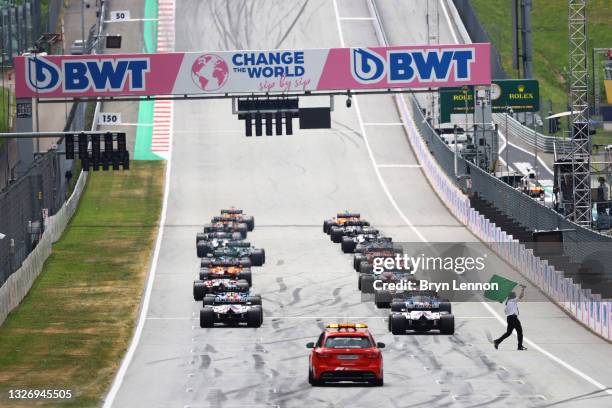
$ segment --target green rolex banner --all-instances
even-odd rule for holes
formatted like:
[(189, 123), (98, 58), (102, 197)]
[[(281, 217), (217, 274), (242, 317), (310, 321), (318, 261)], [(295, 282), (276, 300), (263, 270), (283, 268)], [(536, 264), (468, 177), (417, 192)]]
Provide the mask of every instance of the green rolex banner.
[(491, 289), (484, 292), (484, 297), (488, 299), (496, 301), (502, 303), (506, 300), (509, 294), (518, 284), (518, 283), (505, 278), (494, 274), (491, 278), (489, 282), (491, 285), (491, 287), (496, 287), (492, 284), (497, 284), (497, 289)]

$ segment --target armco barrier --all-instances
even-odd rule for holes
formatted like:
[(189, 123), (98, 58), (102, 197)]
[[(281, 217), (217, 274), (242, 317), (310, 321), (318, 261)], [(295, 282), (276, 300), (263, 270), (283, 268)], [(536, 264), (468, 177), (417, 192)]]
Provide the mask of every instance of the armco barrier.
[[(0, 325), (4, 322), (9, 313), (16, 307), (26, 295), (36, 279), (42, 271), (45, 262), (51, 253), (53, 244), (59, 239), (75, 212), (86, 184), (88, 172), (81, 172), (72, 194), (58, 211), (46, 220), (44, 232), (38, 244), (25, 259), (18, 270), (13, 273), (0, 288)], [(106, 2), (103, 2), (100, 9), (98, 37), (102, 36), (106, 14)], [(97, 120), (103, 103), (99, 100), (96, 104), (90, 131), (95, 131), (97, 127)], [(100, 51), (103, 42), (99, 42), (95, 51)]]
[(509, 115), (506, 123), (506, 114), (500, 113), (492, 114), (493, 121), (498, 124), (499, 128), (504, 134), (508, 133), (511, 144), (513, 138), (518, 138), (524, 143), (531, 147), (537, 146), (538, 149), (546, 153), (553, 153), (555, 150), (559, 153), (570, 153), (574, 145), (569, 141), (552, 136), (545, 135), (535, 131), (523, 125), (513, 117)]
[(46, 228), (41, 240), (36, 247), (27, 257), (20, 268), (10, 276), (0, 289), (0, 324), (2, 324), (8, 315), (23, 299), (42, 270), (45, 261), (51, 253), (52, 248), (52, 244), (58, 240), (70, 220), (76, 209), (81, 195), (85, 187), (87, 176), (87, 172), (81, 172), (72, 195), (57, 213), (47, 219)]
[(546, 261), (534, 255), (532, 249), (527, 249), (517, 240), (506, 233), (470, 206), (469, 198), (460, 190), (439, 165), (431, 154), (412, 117), (411, 112), (403, 95), (396, 95), (395, 100), (402, 118), (408, 139), (425, 175), (435, 190), (453, 214), (494, 251), (522, 274), (558, 305), (564, 309), (587, 328), (606, 339), (612, 340), (610, 325), (612, 300), (602, 300), (600, 296), (592, 293), (587, 289), (583, 289), (570, 278), (565, 278), (562, 271), (557, 271)]

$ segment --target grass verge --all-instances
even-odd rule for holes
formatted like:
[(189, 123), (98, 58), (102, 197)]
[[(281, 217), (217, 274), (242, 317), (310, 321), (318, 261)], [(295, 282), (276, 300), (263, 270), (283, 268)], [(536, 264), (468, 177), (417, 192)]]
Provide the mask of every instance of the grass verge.
[[(554, 112), (564, 112), (567, 107), (568, 30), (568, 1), (533, 0), (532, 28), (533, 67), (535, 78), (539, 80), (541, 97), (546, 111), (548, 110), (548, 100), (552, 101)], [(512, 34), (510, 2), (506, 0), (472, 0), (471, 3), (490, 38), (500, 52), (504, 69), (510, 76), (516, 76), (516, 72), (512, 67)], [(591, 63), (592, 49), (599, 47), (612, 47), (612, 30), (609, 25), (612, 20), (612, 10), (609, 0), (589, 0), (588, 2), (589, 66)], [(597, 131), (602, 134), (597, 140), (602, 143), (612, 143), (612, 134), (601, 130)], [(599, 78), (603, 78), (602, 71)]]
[[(132, 162), (129, 172), (113, 171), (92, 173), (76, 214), (45, 264), (43, 271), (22, 303), (9, 316), (0, 331), (0, 407), (24, 407), (37, 406), (86, 407), (97, 406), (110, 384), (131, 337), (149, 264), (149, 258), (155, 240), (163, 193), (164, 162), (156, 161)], [(9, 400), (9, 389), (71, 389), (74, 397), (69, 400)]]

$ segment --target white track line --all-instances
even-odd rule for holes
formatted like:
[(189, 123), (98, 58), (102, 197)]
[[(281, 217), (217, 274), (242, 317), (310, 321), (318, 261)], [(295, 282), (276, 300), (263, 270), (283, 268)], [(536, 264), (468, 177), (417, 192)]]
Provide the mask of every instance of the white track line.
[(376, 166), (379, 168), (421, 168), (422, 166), (418, 164), (377, 164)]
[[(166, 220), (170, 185), (171, 166), (172, 156), (172, 144), (168, 143), (167, 148), (166, 167), (164, 185), (164, 193), (159, 225), (155, 246), (143, 299), (136, 328), (128, 349), (122, 361), (109, 391), (104, 400), (103, 408), (111, 408), (119, 390), (123, 382), (124, 378), (138, 346), (147, 317), (152, 290), (158, 265), (159, 256), (163, 238)], [(173, 127), (173, 117), (171, 115), (167, 132), (168, 137), (172, 135)], [(166, 109), (172, 114), (172, 101), (169, 102), (170, 109)], [(157, 108), (156, 112), (161, 113), (159, 107), (165, 104), (163, 101)], [(152, 137), (152, 144), (155, 144), (155, 137)], [(154, 111), (154, 122), (156, 113)], [(155, 101), (156, 104), (162, 101)]]
[(340, 17), (339, 19), (342, 21), (370, 21), (375, 19), (371, 17), (370, 17)]
[[(526, 337), (524, 337), (524, 341), (533, 348), (561, 366), (583, 379), (592, 385), (612, 396), (612, 391), (607, 387), (568, 363), (547, 351)], [(456, 44), (459, 42), (445, 5), (445, 1), (442, 1), (442, 7), (451, 33)], [(481, 302), (484, 308), (488, 310), (504, 327), (507, 323), (506, 320), (501, 317), (490, 305), (485, 302)], [(512, 143), (508, 142), (508, 144), (525, 151), (525, 150), (513, 145)], [(543, 163), (545, 167), (547, 166)]]
[(150, 270), (137, 324), (132, 340), (111, 387), (104, 401), (103, 408), (110, 408), (120, 388), (128, 368), (132, 360), (140, 340), (148, 311), (154, 281), (158, 265), (159, 255), (162, 243), (167, 212), (170, 183), (172, 148), (170, 145), (169, 152), (169, 157), (166, 163), (165, 182), (163, 202), (158, 231)]
[[(371, 148), (368, 140), (367, 135), (357, 99), (358, 98), (354, 97), (354, 107), (356, 112), (360, 127), (368, 154), (373, 166), (375, 173), (382, 188), (390, 202), (400, 217), (423, 242), (427, 242), (425, 238), (421, 233), (404, 214), (390, 192), (378, 168)], [(340, 20), (338, 19), (339, 15), (338, 11), (337, 0), (333, 0), (333, 4), (335, 12), (337, 27), (341, 45), (341, 47), (345, 47), (344, 37), (342, 32)]]
[[(357, 97), (354, 97), (354, 104), (366, 147), (378, 178), (387, 196), (400, 216), (408, 226), (412, 228), (423, 242), (428, 242), (422, 234), (421, 234), (401, 211), (392, 196), (380, 174), (369, 145), (362, 118), (357, 101)], [(547, 351), (529, 339), (525, 337), (523, 341), (550, 359), (591, 384), (597, 388), (604, 391), (608, 394), (612, 395), (612, 391), (605, 386), (571, 365)], [(506, 322), (490, 305), (485, 302), (480, 302), (489, 313), (504, 326), (506, 326)], [(453, 37), (457, 43), (457, 37), (455, 33), (443, 0), (442, 3), (443, 10), (448, 22)], [(344, 40), (341, 31), (339, 20), (337, 26), (338, 26), (342, 47), (344, 47)], [(334, 6), (336, 13), (338, 17), (336, 0), (334, 0)]]

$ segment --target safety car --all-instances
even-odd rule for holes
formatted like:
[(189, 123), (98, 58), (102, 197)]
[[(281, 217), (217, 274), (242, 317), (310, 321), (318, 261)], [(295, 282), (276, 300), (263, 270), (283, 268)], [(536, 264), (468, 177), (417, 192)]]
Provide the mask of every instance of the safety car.
[(307, 343), (306, 347), (312, 350), (309, 356), (308, 382), (314, 386), (320, 385), (325, 382), (342, 382), (346, 381), (359, 382), (367, 382), (373, 385), (382, 386), (384, 382), (382, 349), (386, 347), (384, 343), (376, 343), (366, 324), (342, 323), (327, 324), (316, 342)]

